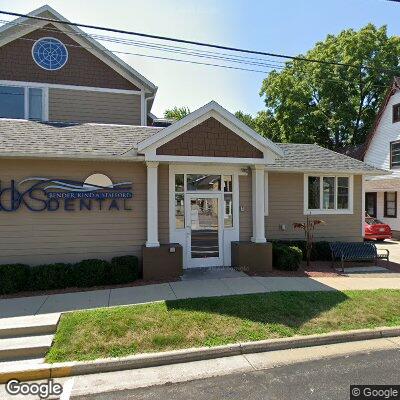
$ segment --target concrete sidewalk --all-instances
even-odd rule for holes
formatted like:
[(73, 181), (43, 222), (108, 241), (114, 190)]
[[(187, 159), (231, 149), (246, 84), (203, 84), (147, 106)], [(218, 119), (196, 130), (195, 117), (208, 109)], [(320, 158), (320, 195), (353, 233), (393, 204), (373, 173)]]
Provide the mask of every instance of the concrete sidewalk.
[(120, 288), (37, 296), (8, 299), (0, 299), (0, 318), (55, 313), (67, 311), (143, 303), (155, 301), (240, 294), (273, 292), (274, 291), (297, 291), (370, 290), (383, 288), (390, 289), (400, 289), (400, 278), (394, 277), (399, 274), (386, 274), (388, 277), (362, 276), (312, 278), (302, 277), (251, 277), (240, 273), (225, 275), (195, 277), (175, 282), (142, 286)]

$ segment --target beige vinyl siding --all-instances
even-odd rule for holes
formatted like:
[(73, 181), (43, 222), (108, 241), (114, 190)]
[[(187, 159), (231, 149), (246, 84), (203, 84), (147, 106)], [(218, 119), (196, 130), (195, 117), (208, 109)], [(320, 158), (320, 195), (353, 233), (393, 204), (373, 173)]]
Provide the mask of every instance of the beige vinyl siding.
[(49, 88), (49, 121), (56, 121), (85, 122), (141, 125), (141, 117), (140, 119), (141, 107), (140, 96), (135, 94), (115, 93), (65, 89), (57, 89)]
[(160, 164), (158, 168), (158, 207), (159, 237), (159, 241), (161, 244), (165, 244), (169, 243), (169, 166), (165, 164)]
[(0, 264), (21, 262), (33, 265), (52, 262), (73, 262), (89, 258), (102, 258), (108, 260), (115, 256), (133, 254), (141, 257), (141, 248), (146, 240), (146, 166), (142, 163), (59, 161), (7, 160), (0, 160), (0, 180), (2, 189), (8, 187), (12, 178), (17, 182), (28, 177), (66, 178), (81, 181), (94, 173), (104, 173), (114, 182), (133, 181), (133, 198), (127, 202), (132, 211), (100, 210), (65, 211), (61, 209), (56, 211), (31, 212), (24, 205), (14, 212), (0, 211)]
[(239, 239), (242, 241), (250, 241), (252, 234), (252, 184), (251, 173), (246, 176), (239, 176), (239, 207), (243, 207), (243, 211), (239, 211), (239, 226), (240, 230), (239, 235)]
[[(270, 173), (268, 178), (269, 180), (269, 216), (266, 217), (266, 234), (267, 240), (276, 239), (300, 239), (304, 238), (304, 234), (302, 230), (294, 230), (293, 223), (298, 222), (304, 222), (306, 217), (304, 214), (304, 175), (300, 173)], [(324, 220), (327, 224), (317, 226), (315, 230), (315, 240), (340, 241), (361, 241), (362, 205), (362, 185), (361, 176), (354, 176), (354, 210), (353, 214), (331, 215), (313, 215), (312, 218), (316, 218)], [(281, 224), (286, 225), (286, 232), (280, 229)]]

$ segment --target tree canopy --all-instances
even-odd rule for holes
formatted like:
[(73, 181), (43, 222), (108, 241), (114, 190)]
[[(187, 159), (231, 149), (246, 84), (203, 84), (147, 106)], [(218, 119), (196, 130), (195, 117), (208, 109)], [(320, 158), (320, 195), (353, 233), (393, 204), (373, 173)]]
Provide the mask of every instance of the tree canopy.
[(164, 115), (165, 118), (173, 119), (175, 120), (179, 120), (183, 118), (187, 115), (190, 114), (190, 110), (189, 108), (184, 106), (182, 107), (176, 107), (175, 105), (175, 107), (165, 110)]
[[(313, 60), (326, 61), (344, 65), (337, 65), (299, 60), (287, 61), (281, 70), (273, 70), (264, 80), (259, 94), (264, 100), (266, 107), (254, 116), (239, 111), (234, 114), (257, 132), (277, 142), (316, 143), (328, 148), (334, 149), (363, 143), (373, 123), (380, 105), (384, 98), (387, 89), (396, 75), (400, 75), (400, 37), (388, 36), (386, 26), (379, 28), (369, 24), (358, 31), (351, 29), (344, 30), (337, 35), (328, 35), (324, 41), (319, 42), (305, 54), (297, 57)], [(175, 108), (165, 111), (166, 118), (181, 119), (191, 111), (186, 107)]]
[[(330, 34), (323, 42), (319, 42), (303, 56), (309, 59), (331, 61), (355, 66), (340, 66), (295, 60), (287, 62), (283, 70), (271, 72), (263, 82), (260, 93), (263, 98), (270, 118), (260, 132), (265, 135), (283, 142), (317, 143), (329, 148), (337, 149), (343, 146), (363, 143), (372, 125), (387, 88), (395, 75), (399, 72), (400, 38), (396, 36), (388, 37), (386, 27), (377, 28), (370, 24), (357, 31), (350, 29), (343, 31), (336, 36)], [(264, 115), (260, 113), (255, 118), (256, 127), (259, 119), (264, 119)]]

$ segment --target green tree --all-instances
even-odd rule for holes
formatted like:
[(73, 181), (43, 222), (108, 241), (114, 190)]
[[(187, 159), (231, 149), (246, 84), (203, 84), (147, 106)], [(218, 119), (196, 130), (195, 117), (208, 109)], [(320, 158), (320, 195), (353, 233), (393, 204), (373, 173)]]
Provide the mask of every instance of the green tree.
[(190, 110), (189, 108), (184, 106), (182, 107), (176, 107), (175, 105), (175, 107), (165, 110), (164, 115), (165, 118), (173, 119), (175, 120), (179, 120), (183, 118), (187, 115), (190, 114)]
[(340, 66), (295, 60), (287, 62), (283, 70), (271, 72), (263, 82), (260, 95), (264, 97), (267, 113), (254, 119), (264, 119), (264, 124), (258, 125), (264, 135), (274, 137), (276, 141), (289, 142), (317, 143), (329, 148), (337, 149), (343, 146), (363, 143), (372, 125), (379, 106), (382, 101), (387, 88), (395, 75), (399, 72), (400, 38), (396, 36), (388, 37), (386, 26), (378, 28), (370, 24), (358, 31), (350, 29), (343, 31), (336, 36), (330, 34), (323, 42), (319, 42), (303, 56), (309, 59), (332, 61), (356, 66)]
[(269, 110), (265, 110), (258, 112), (254, 118), (252, 115), (244, 113), (241, 111), (236, 111), (235, 116), (251, 128), (260, 134), (274, 141), (279, 142), (281, 139), (279, 133), (279, 128), (275, 119), (271, 111)]

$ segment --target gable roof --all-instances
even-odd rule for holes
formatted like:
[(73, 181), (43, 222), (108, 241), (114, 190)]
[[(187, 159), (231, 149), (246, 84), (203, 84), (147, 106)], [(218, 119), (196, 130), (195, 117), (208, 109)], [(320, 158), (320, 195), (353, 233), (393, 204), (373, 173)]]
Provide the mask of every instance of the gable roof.
[[(53, 20), (51, 23), (64, 33), (71, 36), (75, 41), (83, 45), (93, 54), (111, 67), (117, 72), (136, 85), (142, 88), (149, 93), (154, 95), (158, 88), (151, 82), (128, 64), (118, 57), (81, 29), (75, 26), (64, 24), (57, 24), (57, 21), (71, 22), (47, 4), (43, 6), (28, 13), (29, 16), (48, 18)], [(29, 27), (27, 22), (28, 18), (20, 17), (0, 27), (0, 46), (10, 42), (30, 32), (50, 23), (49, 21), (33, 20), (29, 19)]]
[(389, 102), (389, 101), (393, 94), (400, 90), (400, 77), (394, 77), (393, 81), (387, 90), (384, 100), (381, 105), (375, 120), (372, 128), (366, 139), (364, 147), (358, 155), (359, 159), (363, 160), (367, 152), (378, 127), (383, 114)]
[[(140, 144), (169, 128), (89, 123), (45, 123), (26, 120), (0, 119), (0, 158), (8, 157), (52, 159), (85, 159), (119, 161), (134, 161), (138, 159), (137, 150)], [(330, 173), (356, 173), (368, 175), (383, 175), (389, 172), (380, 170), (362, 162), (313, 144), (280, 144), (274, 144), (283, 156), (276, 158), (273, 164), (266, 164), (266, 169), (272, 171), (305, 173), (309, 172)], [(138, 158), (144, 160), (143, 155)]]
[(202, 107), (191, 113), (186, 116), (185, 117), (148, 138), (138, 144), (138, 151), (142, 152), (151, 146), (156, 145), (164, 139), (172, 138), (174, 133), (187, 127), (188, 129), (192, 128), (191, 124), (196, 122), (199, 118), (214, 112), (233, 125), (243, 133), (243, 134), (263, 148), (270, 150), (278, 156), (283, 156), (282, 150), (274, 143), (270, 140), (260, 135), (216, 102), (212, 101)]

